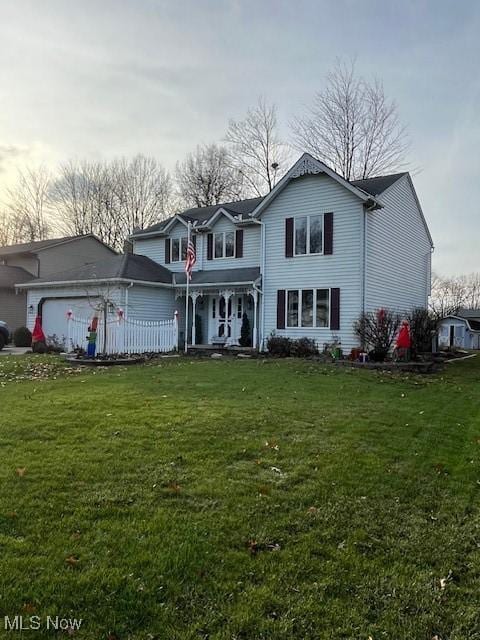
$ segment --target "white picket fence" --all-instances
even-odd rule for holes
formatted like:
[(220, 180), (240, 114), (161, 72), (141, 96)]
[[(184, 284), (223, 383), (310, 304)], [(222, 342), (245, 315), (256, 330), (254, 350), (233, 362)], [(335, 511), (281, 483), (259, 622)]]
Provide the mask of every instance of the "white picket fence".
[[(168, 352), (178, 349), (178, 322), (176, 316), (172, 320), (158, 321), (145, 321), (126, 318), (107, 319), (107, 327), (106, 354), (122, 353)], [(69, 353), (78, 348), (87, 349), (87, 342), (88, 330), (91, 320), (84, 318), (72, 316), (66, 319), (67, 325), (67, 331), (65, 348)], [(97, 353), (104, 352), (104, 323), (101, 314), (98, 322), (96, 348)]]

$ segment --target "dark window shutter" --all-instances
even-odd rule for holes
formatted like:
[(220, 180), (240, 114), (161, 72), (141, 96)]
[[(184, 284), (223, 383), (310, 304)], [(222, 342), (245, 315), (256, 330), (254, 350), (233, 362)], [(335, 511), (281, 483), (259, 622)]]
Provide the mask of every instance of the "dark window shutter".
[(170, 238), (166, 238), (165, 241), (165, 263), (168, 264), (171, 262), (171, 258), (170, 253), (171, 247)]
[(324, 254), (329, 255), (333, 254), (333, 213), (324, 213)]
[(332, 288), (330, 291), (330, 330), (340, 330), (340, 288)]
[(235, 233), (235, 258), (242, 258), (243, 256), (243, 241), (244, 233), (242, 229), (238, 229)]
[(285, 223), (285, 257), (293, 257), (294, 239), (294, 218), (286, 218)]
[(277, 290), (277, 329), (285, 329), (285, 308), (286, 294), (286, 290)]
[(211, 233), (207, 234), (207, 259), (212, 261), (213, 257), (213, 235), (214, 234)]

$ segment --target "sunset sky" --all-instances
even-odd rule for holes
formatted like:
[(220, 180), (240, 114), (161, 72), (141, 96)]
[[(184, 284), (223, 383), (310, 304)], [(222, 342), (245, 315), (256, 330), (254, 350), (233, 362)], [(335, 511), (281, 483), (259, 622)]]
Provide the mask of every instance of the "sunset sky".
[(0, 0), (0, 190), (11, 184), (17, 166), (43, 164), (53, 167), (66, 158), (102, 158), (139, 153), (154, 156), (169, 169), (198, 144), (221, 141), (230, 117), (240, 118), (260, 95), (277, 104), (284, 136), (288, 139), (290, 119), (308, 104), (337, 57), (356, 58), (358, 73), (382, 79), (387, 95), (397, 102), (401, 118), (408, 128), (412, 146), (408, 163), (435, 242), (434, 268), (443, 275), (480, 271), (480, 150), (480, 6), (479, 2), (366, 1), (226, 1), (72, 0)]

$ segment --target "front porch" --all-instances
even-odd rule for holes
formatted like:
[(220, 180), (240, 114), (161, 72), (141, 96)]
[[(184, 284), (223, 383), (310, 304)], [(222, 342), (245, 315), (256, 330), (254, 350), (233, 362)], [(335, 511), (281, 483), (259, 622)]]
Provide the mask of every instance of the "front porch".
[(186, 293), (185, 289), (178, 290), (176, 296), (179, 315), (179, 337), (180, 345), (185, 345), (185, 336), (187, 332), (187, 342), (188, 348), (200, 350), (228, 349), (237, 350), (244, 348), (254, 351), (258, 348), (259, 340), (258, 332), (259, 300), (259, 290), (253, 285), (251, 286), (233, 287), (228, 289), (208, 287), (192, 287), (188, 293), (189, 304), (187, 324), (185, 318), (186, 312), (185, 297)]

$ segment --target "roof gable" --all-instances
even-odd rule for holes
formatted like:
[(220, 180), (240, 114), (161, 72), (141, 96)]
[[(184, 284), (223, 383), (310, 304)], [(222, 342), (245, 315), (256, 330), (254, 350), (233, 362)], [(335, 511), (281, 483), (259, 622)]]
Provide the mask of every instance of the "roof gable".
[(291, 181), (302, 176), (324, 174), (330, 177), (340, 184), (366, 204), (376, 207), (382, 206), (380, 202), (345, 179), (322, 162), (314, 158), (309, 153), (304, 153), (299, 159), (255, 209), (251, 215), (255, 218), (259, 217), (267, 206), (272, 202)]

